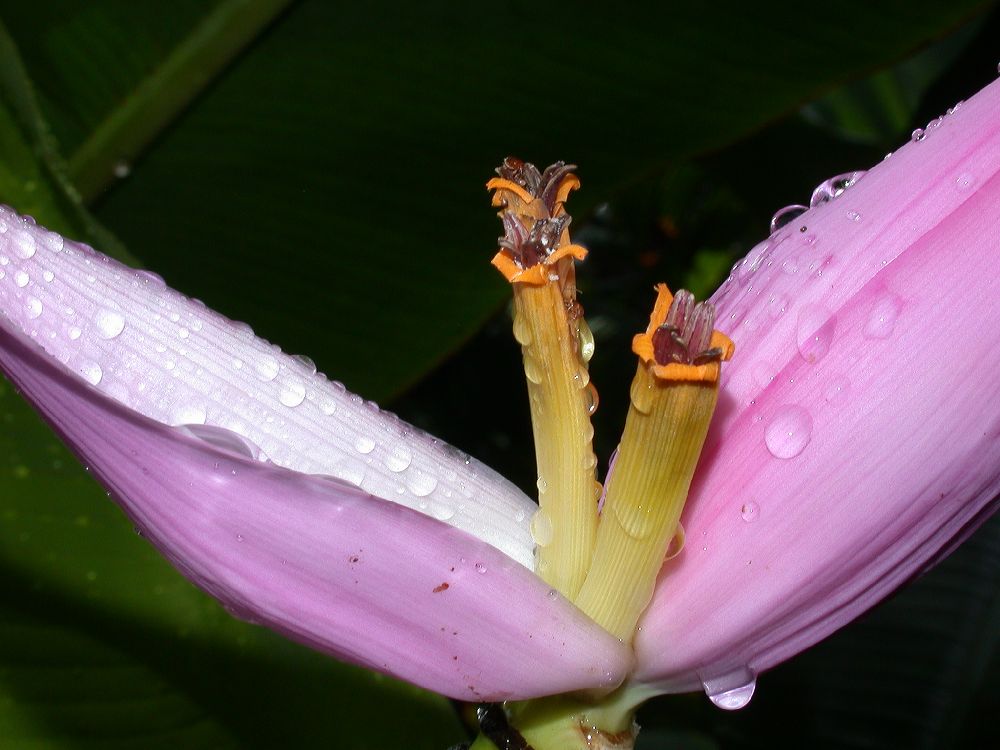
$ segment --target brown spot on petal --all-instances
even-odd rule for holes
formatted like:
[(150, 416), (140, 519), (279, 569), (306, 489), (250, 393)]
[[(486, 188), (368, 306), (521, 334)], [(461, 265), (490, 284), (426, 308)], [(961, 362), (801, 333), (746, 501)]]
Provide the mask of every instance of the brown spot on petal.
[(446, 590), (449, 588), (449, 584), (446, 582), (444, 582), (439, 585), (433, 588), (433, 593), (438, 593)]

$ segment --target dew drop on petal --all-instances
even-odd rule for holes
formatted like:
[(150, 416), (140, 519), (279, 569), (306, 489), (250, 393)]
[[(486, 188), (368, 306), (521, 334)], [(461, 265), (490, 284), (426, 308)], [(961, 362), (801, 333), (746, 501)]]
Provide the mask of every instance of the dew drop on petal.
[(422, 471), (416, 470), (409, 473), (406, 480), (407, 487), (414, 496), (419, 497), (425, 497), (431, 494), (437, 488), (438, 482), (434, 476)]
[(875, 302), (865, 328), (865, 336), (874, 339), (885, 339), (891, 337), (900, 309), (900, 302), (895, 298), (887, 294), (878, 298)]
[(850, 210), (846, 212), (846, 216), (850, 221), (855, 222), (859, 222), (861, 219), (861, 214), (854, 210)]
[(474, 566), (477, 573), (484, 574), (488, 571), (486, 565), (481, 562), (477, 562)]
[(69, 339), (74, 341), (80, 338), (82, 332), (80, 328), (72, 326), (67, 329), (67, 334)]
[(102, 368), (96, 362), (87, 362), (80, 366), (80, 371), (84, 378), (93, 385), (99, 384), (103, 376)]
[(95, 313), (94, 322), (98, 335), (104, 339), (113, 339), (122, 333), (125, 327), (125, 320), (123, 316), (117, 312), (106, 309), (100, 309)]
[(304, 385), (297, 381), (289, 381), (282, 384), (279, 394), (279, 401), (284, 405), (291, 408), (297, 407), (304, 401), (306, 392)]
[(19, 270), (15, 272), (14, 277), (15, 284), (19, 287), (23, 288), (29, 283), (30, 279), (29, 275), (23, 270)]
[(759, 516), (759, 505), (754, 501), (748, 501), (741, 506), (741, 516), (744, 521), (749, 522), (755, 521)]
[(43, 273), (43, 278), (45, 282), (50, 283), (54, 280), (54, 276), (53, 272), (49, 270), (45, 270)]
[(259, 447), (245, 437), (225, 428), (199, 423), (194, 424), (182, 424), (177, 427), (178, 431), (214, 447), (236, 456), (248, 458), (255, 460), (262, 460), (262, 455)]
[(956, 187), (959, 192), (967, 192), (974, 185), (975, 179), (971, 173), (967, 172), (963, 172), (956, 178), (955, 183)]
[(765, 443), (768, 450), (774, 457), (781, 459), (789, 459), (798, 456), (808, 444), (812, 435), (813, 421), (811, 416), (805, 408), (797, 405), (787, 405), (779, 408), (774, 416), (765, 429)]
[(385, 459), (385, 463), (388, 469), (393, 472), (401, 472), (405, 470), (410, 466), (412, 459), (412, 455), (409, 449), (401, 443), (392, 447)]
[(24, 259), (28, 259), (35, 255), (36, 249), (36, 244), (34, 238), (29, 234), (24, 234), (13, 243), (15, 250), (20, 257)]
[(781, 209), (773, 215), (770, 224), (770, 234), (773, 235), (780, 229), (793, 221), (807, 211), (808, 207), (800, 205), (791, 205)]
[(926, 134), (923, 128), (917, 128), (911, 132), (911, 142), (918, 142), (924, 140)]
[(36, 319), (42, 314), (43, 308), (41, 301), (31, 296), (27, 301), (27, 315), (29, 319)]
[(263, 358), (254, 363), (255, 371), (260, 379), (266, 382), (272, 381), (277, 375), (279, 371), (279, 364), (274, 359), (268, 358)]
[(190, 404), (178, 406), (174, 411), (172, 415), (172, 421), (174, 425), (203, 425), (208, 417), (204, 406)]
[(359, 435), (356, 439), (354, 445), (355, 449), (360, 453), (366, 455), (372, 452), (376, 446), (376, 441), (366, 435)]
[(317, 368), (313, 360), (309, 357), (305, 355), (293, 355), (293, 359), (297, 361), (308, 373), (310, 375), (316, 374)]
[(814, 304), (808, 304), (801, 309), (798, 316), (796, 337), (799, 354), (806, 362), (814, 363), (823, 358), (829, 351), (833, 340), (836, 327), (836, 317), (820, 305)]

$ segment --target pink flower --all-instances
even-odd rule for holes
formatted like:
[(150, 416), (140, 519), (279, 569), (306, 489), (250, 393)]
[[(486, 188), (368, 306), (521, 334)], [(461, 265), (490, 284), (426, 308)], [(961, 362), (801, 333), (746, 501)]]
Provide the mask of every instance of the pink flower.
[(994, 84), (834, 198), (799, 216), (751, 251), (715, 297), (721, 327), (736, 343), (736, 356), (724, 371), (720, 403), (683, 520), (687, 550), (666, 565), (631, 652), (532, 574), (531, 500), (485, 466), (379, 410), (231, 321), (167, 288), (159, 278), (126, 267), (3, 209), (0, 220), (0, 367), (92, 469), (147, 537), (189, 578), (240, 614), (333, 655), (465, 700), (502, 700), (613, 686), (627, 679), (667, 692), (707, 687), (735, 706), (748, 694), (754, 674), (807, 647), (855, 617), (939, 556), (993, 509), (1000, 482), (1000, 360), (991, 335), (1000, 322), (996, 285), (1000, 222), (1000, 84)]

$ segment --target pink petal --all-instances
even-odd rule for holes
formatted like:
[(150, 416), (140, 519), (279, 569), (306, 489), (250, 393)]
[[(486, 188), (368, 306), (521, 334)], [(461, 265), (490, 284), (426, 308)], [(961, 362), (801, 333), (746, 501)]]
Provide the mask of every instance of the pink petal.
[(1000, 354), (994, 338), (1000, 325), (997, 266), (1000, 255), (1000, 83), (993, 83), (918, 142), (909, 143), (834, 200), (805, 213), (752, 251), (715, 296), (720, 323), (737, 344), (734, 359), (724, 370), (723, 394), (683, 522), (688, 549), (666, 565), (636, 643), (640, 679), (670, 691), (696, 689), (705, 681), (710, 691), (736, 690), (758, 673), (801, 651), (858, 616), (916, 573), (953, 541), (990, 515), (1000, 486)]
[[(0, 217), (0, 367), (77, 452), (151, 542), (188, 577), (238, 614), (333, 655), (464, 700), (501, 700), (617, 684), (627, 673), (632, 655), (500, 547), (508, 547), (530, 562), (531, 546), (518, 535), (532, 504), (485, 467), (363, 403), (235, 324), (163, 287), (161, 283), (34, 226), (4, 210)], [(402, 504), (372, 496), (377, 488)], [(372, 439), (356, 448), (360, 436)]]

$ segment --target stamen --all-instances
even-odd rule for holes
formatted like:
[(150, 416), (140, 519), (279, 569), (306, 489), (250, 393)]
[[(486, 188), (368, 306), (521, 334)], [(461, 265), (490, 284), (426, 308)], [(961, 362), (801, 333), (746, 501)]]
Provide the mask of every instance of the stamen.
[(574, 260), (585, 258), (586, 250), (570, 243), (568, 228), (572, 220), (562, 207), (568, 193), (579, 185), (569, 166), (560, 161), (540, 173), (533, 165), (509, 156), (497, 171), (499, 177), (486, 185), (495, 191), (493, 204), (498, 206), (505, 231), (493, 263), (512, 284), (514, 300), (514, 336), (521, 345), (529, 393), (538, 472), (539, 514), (533, 527), (537, 529), (536, 572), (569, 599), (577, 595), (590, 562), (597, 525), (595, 464), (590, 419), (597, 402), (596, 391), (590, 381), (587, 364), (594, 345), (576, 297)]
[(622, 439), (608, 480), (591, 568), (575, 604), (611, 633), (630, 642), (638, 619), (650, 600), (657, 575), (672, 538), (677, 534), (679, 520), (716, 403), (720, 362), (731, 355), (733, 345), (722, 333), (712, 331), (715, 310), (708, 303), (696, 304), (691, 293), (680, 291), (674, 298), (662, 284), (647, 332), (636, 336), (632, 347), (641, 358), (632, 387), (632, 399)]

